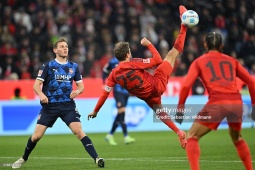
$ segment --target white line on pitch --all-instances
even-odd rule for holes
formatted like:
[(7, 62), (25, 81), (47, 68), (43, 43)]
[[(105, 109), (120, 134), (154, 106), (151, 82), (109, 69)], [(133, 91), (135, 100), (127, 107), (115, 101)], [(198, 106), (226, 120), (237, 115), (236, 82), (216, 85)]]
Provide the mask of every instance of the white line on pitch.
[[(135, 161), (149, 161), (147, 160), (154, 161), (178, 162), (182, 162), (187, 161), (187, 158), (185, 157), (158, 157), (157, 159), (148, 157), (144, 157), (142, 158), (105, 158), (105, 160), (110, 160), (121, 161), (126, 160), (126, 161), (130, 160)], [(28, 157), (31, 159), (44, 159), (67, 160), (76, 160), (93, 159), (91, 158), (87, 158), (69, 157)], [(225, 160), (227, 161), (221, 160), (203, 160), (203, 159), (199, 161), (202, 162), (210, 162), (233, 163), (239, 163), (242, 161), (236, 160)], [(0, 157), (0, 159), (16, 159), (19, 157)], [(176, 160), (172, 159), (174, 158), (179, 158)], [(255, 162), (255, 161), (253, 161), (251, 162)]]

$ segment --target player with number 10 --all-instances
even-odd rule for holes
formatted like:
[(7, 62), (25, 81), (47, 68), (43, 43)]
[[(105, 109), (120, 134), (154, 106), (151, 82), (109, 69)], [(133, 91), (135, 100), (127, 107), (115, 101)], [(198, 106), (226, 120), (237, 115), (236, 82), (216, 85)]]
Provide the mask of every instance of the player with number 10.
[[(241, 135), (243, 107), (242, 99), (238, 89), (236, 81), (238, 77), (248, 85), (252, 104), (255, 105), (255, 84), (252, 77), (250, 76), (248, 72), (237, 60), (232, 57), (228, 56), (221, 52), (223, 47), (221, 34), (212, 32), (207, 34), (204, 45), (206, 53), (194, 60), (190, 67), (182, 87), (179, 95), (178, 110), (182, 110), (189, 93), (189, 91), (197, 77), (201, 78), (209, 94), (209, 100), (207, 103), (198, 115), (201, 116), (208, 116), (212, 119), (200, 119), (196, 118), (187, 135), (187, 142), (186, 151), (190, 165), (192, 170), (199, 170), (199, 164), (200, 150), (198, 142), (199, 139), (212, 130), (216, 130), (223, 119), (226, 118), (228, 122), (229, 130), (229, 134), (240, 158), (245, 166), (246, 170), (253, 170), (250, 151), (248, 146)], [(177, 120), (177, 122), (182, 123), (182, 119)], [(182, 112), (176, 114), (181, 117)], [(253, 115), (254, 113), (254, 107), (253, 109)]]

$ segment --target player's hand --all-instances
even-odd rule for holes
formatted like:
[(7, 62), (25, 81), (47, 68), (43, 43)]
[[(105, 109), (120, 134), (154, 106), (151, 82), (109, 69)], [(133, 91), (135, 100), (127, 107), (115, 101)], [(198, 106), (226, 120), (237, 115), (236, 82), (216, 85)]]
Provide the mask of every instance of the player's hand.
[(141, 44), (144, 46), (147, 46), (151, 44), (151, 43), (148, 39), (144, 38), (141, 40)]
[(183, 13), (187, 11), (188, 10), (184, 7), (186, 6), (181, 5), (179, 6), (180, 18), (181, 18)]
[(79, 95), (80, 93), (80, 91), (79, 90), (75, 90), (71, 92), (70, 97), (72, 99), (73, 99)]
[(40, 94), (39, 96), (41, 103), (48, 104), (48, 99), (44, 94), (45, 93)]
[(92, 113), (88, 114), (88, 120), (91, 118), (95, 118), (96, 117), (98, 112), (93, 111)]
[(252, 111), (251, 116), (252, 120), (254, 120), (255, 122), (255, 105), (252, 106)]

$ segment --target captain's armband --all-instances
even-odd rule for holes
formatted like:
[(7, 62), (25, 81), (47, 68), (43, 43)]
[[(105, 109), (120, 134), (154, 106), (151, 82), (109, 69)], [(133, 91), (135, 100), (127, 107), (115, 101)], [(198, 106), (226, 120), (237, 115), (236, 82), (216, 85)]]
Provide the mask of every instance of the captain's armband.
[(104, 91), (110, 92), (112, 89), (112, 87), (110, 87), (106, 85), (105, 85), (104, 89), (106, 90)]

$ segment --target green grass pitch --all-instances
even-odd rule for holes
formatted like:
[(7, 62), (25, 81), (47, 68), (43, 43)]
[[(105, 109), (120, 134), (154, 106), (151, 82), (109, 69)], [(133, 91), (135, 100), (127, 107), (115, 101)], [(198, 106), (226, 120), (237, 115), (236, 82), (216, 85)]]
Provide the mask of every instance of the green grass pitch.
[[(162, 131), (164, 132), (130, 132), (131, 136), (136, 138), (136, 142), (132, 144), (126, 145), (124, 143), (122, 133), (116, 133), (115, 138), (119, 145), (115, 146), (111, 146), (104, 140), (105, 134), (100, 133), (88, 135), (92, 140), (99, 155), (105, 159), (105, 169), (112, 170), (167, 170), (171, 169), (176, 170), (186, 170), (190, 168), (187, 160), (185, 151), (180, 146), (176, 136), (173, 132)], [(31, 154), (29, 159), (21, 169), (26, 170), (69, 170), (92, 169), (98, 169), (81, 144), (74, 135), (45, 135), (37, 145), (33, 152)], [(242, 170), (244, 168), (238, 157), (227, 130), (218, 130), (210, 133), (200, 140), (201, 156), (201, 170), (213, 170), (217, 169), (232, 170)], [(11, 169), (11, 164), (19, 158), (23, 153), (27, 140), (29, 136), (0, 136), (0, 169)], [(247, 142), (250, 148), (253, 161), (253, 165), (255, 168), (255, 129), (243, 129), (242, 132), (243, 137)]]

